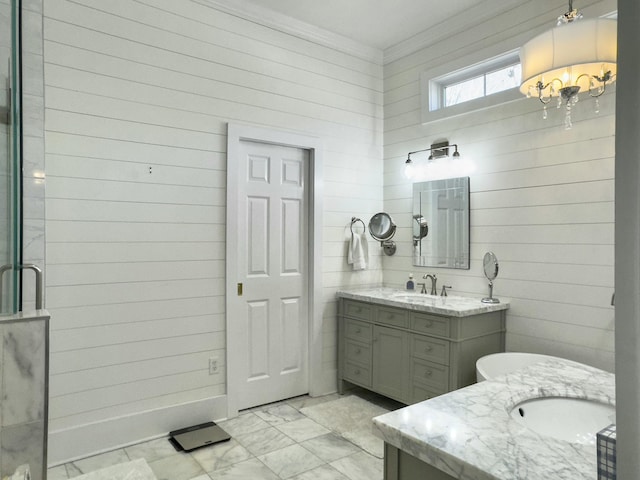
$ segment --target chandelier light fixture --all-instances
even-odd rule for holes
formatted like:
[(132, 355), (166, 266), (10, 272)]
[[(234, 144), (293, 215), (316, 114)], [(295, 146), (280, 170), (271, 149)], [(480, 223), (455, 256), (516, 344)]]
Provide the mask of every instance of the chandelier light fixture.
[(555, 99), (559, 109), (565, 102), (565, 129), (572, 128), (571, 109), (578, 101), (578, 92), (588, 92), (589, 96), (595, 98), (595, 113), (599, 111), (598, 97), (605, 93), (606, 86), (616, 81), (617, 29), (617, 20), (603, 18), (583, 19), (582, 14), (572, 7), (574, 3), (570, 0), (568, 12), (558, 18), (557, 26), (530, 40), (520, 50), (520, 59), (522, 67), (522, 83), (519, 91), (529, 97), (537, 97), (543, 104), (543, 118), (547, 119), (547, 105)]
[[(431, 144), (430, 148), (409, 152), (405, 161), (404, 174), (406, 178), (415, 181), (435, 180), (440, 179), (457, 177), (469, 175), (474, 170), (473, 163), (466, 158), (461, 157), (457, 144), (451, 144), (447, 141)], [(421, 152), (425, 154), (420, 158), (416, 158)], [(449, 156), (450, 149), (454, 149), (453, 153)], [(429, 154), (425, 161), (426, 151)]]

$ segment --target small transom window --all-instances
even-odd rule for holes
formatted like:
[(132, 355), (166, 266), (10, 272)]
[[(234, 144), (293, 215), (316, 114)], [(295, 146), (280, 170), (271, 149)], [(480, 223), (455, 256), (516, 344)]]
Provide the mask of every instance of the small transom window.
[(507, 90), (513, 88), (519, 87), (521, 80), (521, 65), (519, 63), (502, 68), (451, 84), (442, 85), (443, 91), (444, 107), (455, 105), (471, 100)]
[(427, 72), (421, 73), (422, 115), (423, 123), (501, 104), (521, 97), (518, 91), (521, 81), (521, 68), (518, 51), (515, 50), (439, 76), (429, 78)]

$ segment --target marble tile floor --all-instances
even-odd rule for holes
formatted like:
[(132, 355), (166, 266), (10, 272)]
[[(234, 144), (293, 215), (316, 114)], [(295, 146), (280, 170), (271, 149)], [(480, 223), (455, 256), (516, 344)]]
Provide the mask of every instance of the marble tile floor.
[[(369, 453), (357, 445), (364, 443), (349, 439), (304, 415), (300, 410), (344, 397), (335, 394), (316, 398), (304, 396), (244, 411), (236, 418), (218, 423), (233, 437), (230, 441), (198, 449), (191, 452), (177, 452), (165, 437), (50, 468), (48, 472), (48, 480), (66, 480), (88, 472), (140, 458), (144, 458), (159, 480), (277, 480), (281, 479), (300, 480), (383, 480), (383, 459)], [(387, 410), (392, 410), (403, 406), (396, 402), (363, 390), (348, 392)]]

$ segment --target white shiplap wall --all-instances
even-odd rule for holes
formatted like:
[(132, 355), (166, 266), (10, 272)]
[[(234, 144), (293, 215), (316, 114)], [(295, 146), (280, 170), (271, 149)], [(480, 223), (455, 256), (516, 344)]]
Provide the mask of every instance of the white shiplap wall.
[[(225, 357), (225, 270), (226, 122), (258, 124), (320, 137), (324, 143), (323, 310), (323, 370), (330, 375), (336, 370), (335, 289), (380, 282), (382, 275), (377, 244), (370, 242), (371, 268), (366, 272), (350, 273), (345, 261), (345, 229), (352, 215), (366, 219), (382, 208), (382, 67), (375, 61), (362, 59), (234, 16), (199, 2), (164, 0), (71, 1), (47, 0), (45, 10), (47, 306), (52, 316), (51, 331), (50, 463), (186, 426), (187, 414), (178, 407), (224, 397), (224, 374), (208, 375), (208, 357)], [(159, 424), (129, 428), (155, 411), (169, 412)], [(130, 426), (115, 436), (109, 425)]]
[[(385, 65), (385, 209), (397, 218), (399, 225), (410, 226), (411, 184), (402, 178), (403, 162), (408, 151), (424, 148), (443, 138), (460, 145), (460, 151), (476, 162), (477, 170), (471, 177), (471, 269), (467, 271), (411, 267), (410, 228), (400, 229), (398, 255), (383, 260), (386, 285), (403, 286), (409, 271), (417, 275), (437, 272), (440, 282), (453, 286), (453, 294), (484, 296), (487, 291), (481, 261), (485, 251), (494, 251), (500, 262), (500, 274), (495, 283), (495, 296), (510, 298), (512, 303), (507, 316), (507, 349), (545, 353), (566, 357), (611, 370), (614, 365), (614, 309), (610, 306), (614, 273), (614, 94), (608, 93), (600, 99), (601, 113), (595, 116), (592, 101), (584, 100), (574, 110), (574, 128), (567, 132), (563, 126), (563, 110), (550, 109), (548, 121), (541, 120), (542, 106), (535, 100), (522, 99), (489, 109), (423, 125), (420, 120), (420, 73), (433, 77), (515, 49), (528, 39), (554, 25), (562, 7), (557, 1), (523, 2), (482, 24), (451, 35), (426, 48)], [(615, 1), (591, 1), (580, 4), (585, 16), (603, 15), (616, 9)]]

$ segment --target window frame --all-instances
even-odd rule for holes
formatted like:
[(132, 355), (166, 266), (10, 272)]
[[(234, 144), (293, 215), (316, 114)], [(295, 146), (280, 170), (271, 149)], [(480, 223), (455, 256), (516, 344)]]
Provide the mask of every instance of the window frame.
[(519, 86), (499, 92), (449, 106), (444, 106), (444, 89), (448, 86), (470, 79), (482, 76), (512, 65), (520, 63), (519, 56), (519, 48), (457, 70), (434, 77), (426, 72), (421, 73), (420, 77), (421, 89), (421, 117), (423, 124), (480, 110), (520, 99), (525, 97), (519, 92)]

